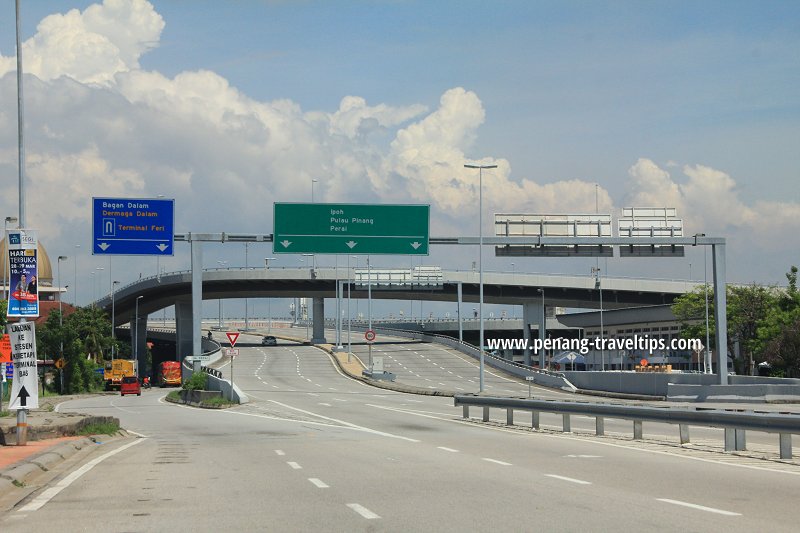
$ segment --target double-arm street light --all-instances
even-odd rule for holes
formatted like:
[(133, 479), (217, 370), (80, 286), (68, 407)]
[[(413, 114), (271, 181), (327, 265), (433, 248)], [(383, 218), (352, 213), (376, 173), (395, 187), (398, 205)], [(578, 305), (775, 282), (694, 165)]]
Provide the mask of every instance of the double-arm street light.
[(479, 339), (480, 367), (480, 380), (479, 391), (484, 392), (484, 327), (482, 310), (483, 302), (483, 286), (482, 263), (483, 236), (482, 225), (482, 169), (495, 169), (498, 165), (475, 165), (465, 164), (464, 168), (479, 169), (479, 213), (478, 217), (479, 221), (479, 256), (478, 260), (479, 266)]

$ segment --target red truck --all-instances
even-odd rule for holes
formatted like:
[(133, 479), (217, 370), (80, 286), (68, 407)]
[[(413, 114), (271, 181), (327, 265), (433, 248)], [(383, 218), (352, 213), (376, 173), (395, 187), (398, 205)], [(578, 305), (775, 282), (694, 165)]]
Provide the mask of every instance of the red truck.
[(181, 363), (178, 361), (163, 361), (160, 365), (160, 387), (173, 386), (181, 386)]

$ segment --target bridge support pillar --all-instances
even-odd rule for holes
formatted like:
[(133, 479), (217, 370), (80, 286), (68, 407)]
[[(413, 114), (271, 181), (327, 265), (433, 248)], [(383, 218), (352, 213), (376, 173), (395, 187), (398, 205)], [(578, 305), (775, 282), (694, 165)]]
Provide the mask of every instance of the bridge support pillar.
[(313, 318), (312, 335), (311, 344), (323, 344), (327, 342), (324, 333), (324, 298), (319, 298), (315, 297), (312, 301), (313, 309)]
[(140, 313), (137, 320), (135, 313), (131, 313), (130, 318), (131, 329), (132, 355), (137, 361), (139, 374), (141, 376), (148, 375), (153, 371), (147, 367), (147, 327), (148, 319), (147, 314)]
[(192, 304), (191, 300), (183, 299), (175, 302), (176, 330), (176, 349), (175, 360), (181, 361), (185, 357), (193, 355), (193, 319)]
[[(524, 352), (524, 364), (532, 366), (531, 346), (533, 345), (531, 324), (538, 324), (539, 339), (543, 342), (546, 337), (546, 325), (545, 327), (546, 313), (545, 308), (542, 303), (538, 302), (524, 303), (522, 307), (523, 323), (523, 336), (527, 343), (527, 346)], [(545, 368), (545, 349), (539, 350), (539, 360), (538, 362), (539, 368)]]

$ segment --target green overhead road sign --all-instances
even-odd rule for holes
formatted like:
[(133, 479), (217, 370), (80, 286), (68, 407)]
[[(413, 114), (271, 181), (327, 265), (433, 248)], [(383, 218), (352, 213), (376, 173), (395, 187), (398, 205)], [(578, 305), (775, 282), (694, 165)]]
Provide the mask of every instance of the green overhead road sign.
[(362, 254), (429, 255), (429, 219), (430, 207), (426, 205), (396, 205), (297, 203), (274, 203), (274, 224), (273, 253)]

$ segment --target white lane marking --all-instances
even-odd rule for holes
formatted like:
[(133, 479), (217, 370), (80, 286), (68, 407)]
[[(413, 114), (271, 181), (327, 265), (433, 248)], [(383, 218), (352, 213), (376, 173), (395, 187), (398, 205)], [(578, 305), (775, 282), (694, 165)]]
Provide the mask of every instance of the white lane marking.
[(339, 398), (334, 398), (334, 401), (345, 402), (349, 401), (348, 400)]
[(602, 456), (597, 455), (571, 454), (570, 455), (566, 455), (562, 457), (573, 458), (602, 458)]
[(308, 394), (307, 392), (308, 395), (316, 397), (320, 395), (318, 394), (309, 392)]
[(676, 500), (668, 499), (656, 498), (657, 501), (668, 503), (695, 509), (727, 516), (740, 516), (742, 514), (723, 510), (694, 504), (680, 501)]
[(355, 503), (351, 503), (346, 505), (348, 507), (366, 519), (377, 519), (381, 517), (368, 509), (367, 509), (359, 504)]
[(274, 450), (277, 455), (280, 456), (285, 456), (285, 452), (282, 450)]
[(124, 445), (101, 456), (94, 459), (68, 475), (54, 486), (44, 491), (32, 501), (18, 510), (18, 512), (30, 512), (38, 510), (64, 489), (68, 487), (75, 481), (93, 468), (102, 461), (135, 445), (142, 443), (146, 439), (137, 439), (132, 442)]
[(510, 463), (489, 458), (481, 458), (485, 461), (490, 462), (504, 466), (512, 466), (512, 464)]
[(137, 436), (138, 437), (143, 438), (147, 438), (148, 436), (132, 430), (128, 429), (126, 429), (127, 432)]
[(286, 463), (293, 469), (302, 469), (302, 468), (297, 462), (289, 461)]
[[(316, 413), (295, 407), (273, 400), (267, 400), (271, 403), (316, 417), (343, 425), (350, 428), (369, 433), (417, 443), (419, 440), (376, 430), (361, 426), (341, 420), (329, 417)], [(239, 414), (235, 411), (229, 411), (233, 414)]]
[(590, 482), (573, 478), (566, 477), (553, 474), (545, 474), (545, 476), (561, 480), (584, 485), (589, 485), (592, 483)]
[(458, 450), (442, 446), (440, 446), (436, 448), (446, 451), (456, 453), (458, 452)]
[(318, 403), (318, 405), (329, 407), (331, 407), (331, 404), (327, 403), (320, 403), (322, 402)]
[(317, 487), (320, 488), (329, 488), (329, 486), (320, 480), (316, 478), (308, 478), (309, 481)]

